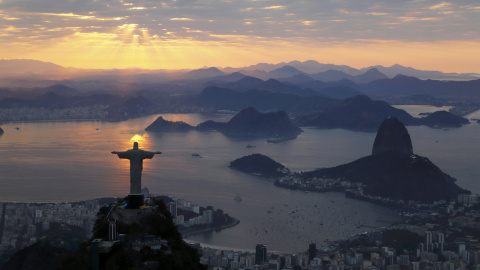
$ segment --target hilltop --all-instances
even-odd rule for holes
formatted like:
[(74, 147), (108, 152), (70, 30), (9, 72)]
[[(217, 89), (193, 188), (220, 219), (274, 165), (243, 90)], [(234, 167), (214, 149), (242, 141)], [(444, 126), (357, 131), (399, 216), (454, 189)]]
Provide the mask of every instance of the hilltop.
[(248, 107), (239, 112), (229, 122), (216, 122), (211, 120), (201, 123), (195, 127), (183, 122), (174, 122), (165, 120), (160, 116), (150, 125), (144, 130), (154, 132), (173, 132), (194, 130), (203, 131), (216, 130), (228, 136), (241, 137), (254, 137), (267, 138), (273, 140), (282, 140), (295, 139), (302, 131), (289, 118), (285, 112), (281, 111), (265, 113), (261, 113), (252, 107)]
[[(134, 213), (133, 220), (117, 218), (116, 223), (116, 229), (119, 239), (109, 241), (109, 222), (108, 218), (112, 209), (120, 209), (125, 202), (121, 200), (109, 207), (102, 207), (97, 214), (97, 219), (93, 231), (93, 235), (91, 239), (79, 245), (77, 249), (73, 251), (53, 246), (51, 241), (46, 239), (19, 251), (4, 265), (2, 269), (91, 269), (92, 263), (92, 255), (94, 243), (101, 243), (102, 247), (98, 249), (99, 269), (157, 269), (160, 264), (163, 269), (185, 269), (202, 270), (207, 268), (200, 263), (200, 256), (197, 251), (184, 242), (182, 236), (173, 222), (172, 218), (163, 201), (155, 200), (146, 209), (129, 210)], [(127, 216), (132, 214), (124, 211), (121, 212)]]
[(350, 163), (330, 168), (326, 168), (304, 173), (303, 177), (310, 178), (315, 177), (340, 178), (354, 182), (358, 182), (366, 185), (365, 193), (400, 200), (413, 200), (430, 203), (439, 200), (450, 200), (460, 194), (468, 192), (455, 184), (456, 179), (443, 172), (427, 158), (414, 154), (410, 137), (404, 125), (397, 118), (387, 118), (380, 127), (376, 136), (371, 155), (359, 159)]
[(229, 167), (236, 170), (264, 177), (278, 177), (286, 175), (290, 172), (285, 166), (262, 154), (254, 154), (242, 157), (235, 160), (230, 163)]
[(400, 120), (404, 125), (424, 125), (432, 127), (459, 127), (470, 122), (467, 119), (457, 116), (445, 111), (441, 112), (436, 112), (424, 118), (416, 118), (412, 116), (405, 111), (391, 106), (387, 102), (379, 100), (375, 101), (364, 95), (360, 95), (355, 97), (347, 98), (338, 104), (330, 106), (321, 112), (298, 117), (297, 120), (300, 126), (312, 126), (322, 128), (341, 128), (359, 131), (376, 131), (380, 126), (383, 120), (390, 117), (394, 117)]

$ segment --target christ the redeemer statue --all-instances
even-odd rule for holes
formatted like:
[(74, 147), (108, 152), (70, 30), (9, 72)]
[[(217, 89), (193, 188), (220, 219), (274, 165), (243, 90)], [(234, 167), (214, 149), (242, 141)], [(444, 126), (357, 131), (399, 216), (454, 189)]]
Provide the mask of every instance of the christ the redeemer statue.
[(143, 159), (152, 159), (155, 154), (161, 154), (161, 152), (151, 152), (142, 150), (138, 148), (138, 143), (134, 142), (132, 149), (122, 152), (113, 151), (112, 154), (117, 154), (119, 158), (124, 159), (130, 159), (130, 195), (128, 196), (135, 195), (142, 195), (141, 188), (141, 178), (143, 167)]

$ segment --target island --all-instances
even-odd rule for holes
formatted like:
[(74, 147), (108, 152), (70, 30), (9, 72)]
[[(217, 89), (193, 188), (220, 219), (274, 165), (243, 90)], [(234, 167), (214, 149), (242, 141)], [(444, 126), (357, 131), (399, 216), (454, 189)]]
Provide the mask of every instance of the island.
[(283, 165), (264, 155), (258, 153), (247, 156), (242, 157), (231, 162), (229, 167), (236, 170), (251, 174), (264, 177), (279, 177), (287, 175), (290, 173), (290, 170)]
[(462, 117), (457, 116), (449, 112), (445, 111), (437, 111), (427, 115), (426, 117), (422, 118), (420, 118), (422, 124), (431, 127), (438, 128), (457, 127), (461, 127), (461, 126), (469, 123), (469, 120), (466, 119)]

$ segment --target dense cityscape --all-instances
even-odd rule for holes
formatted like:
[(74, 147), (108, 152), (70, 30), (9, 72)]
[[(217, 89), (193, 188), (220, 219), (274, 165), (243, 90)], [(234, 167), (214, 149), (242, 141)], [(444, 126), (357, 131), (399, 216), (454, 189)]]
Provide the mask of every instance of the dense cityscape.
[[(403, 221), (387, 227), (377, 228), (343, 239), (331, 240), (326, 249), (318, 249), (314, 242), (294, 255), (268, 251), (268, 243), (260, 243), (247, 252), (235, 249), (221, 250), (195, 243), (189, 243), (201, 253), (201, 263), (214, 270), (227, 269), (237, 270), (250, 269), (326, 269), (331, 270), (354, 269), (442, 269), (449, 270), (480, 269), (480, 245), (478, 241), (480, 234), (480, 211), (478, 195), (459, 195), (456, 200), (448, 202), (443, 201), (430, 204), (408, 204), (409, 213), (403, 212), (398, 208), (399, 214), (403, 215)], [(68, 236), (72, 238), (88, 239), (91, 235), (99, 209), (103, 206), (99, 199), (72, 203), (1, 203), (2, 240), (0, 245), (2, 256), (29, 246), (48, 235), (48, 231), (54, 226), (57, 232), (62, 229), (70, 231), (77, 229), (84, 235)], [(177, 199), (169, 194), (169, 201), (166, 205), (179, 229), (203, 224), (207, 225), (212, 223), (212, 208), (208, 210), (184, 199)], [(156, 242), (152, 242), (152, 248), (165, 249), (166, 240), (163, 247)], [(189, 220), (184, 220), (184, 215), (178, 215), (179, 210), (189, 216)], [(68, 245), (69, 239), (64, 239), (57, 244)]]

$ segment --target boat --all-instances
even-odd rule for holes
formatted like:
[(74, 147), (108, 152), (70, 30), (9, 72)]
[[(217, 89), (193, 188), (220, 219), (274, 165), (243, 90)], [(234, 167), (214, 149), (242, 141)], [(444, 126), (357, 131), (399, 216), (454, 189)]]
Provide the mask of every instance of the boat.
[(248, 144), (246, 147), (247, 148), (256, 148), (256, 146)]
[(242, 201), (241, 195), (238, 193), (236, 193), (234, 198), (235, 200), (236, 201), (240, 201), (238, 202)]
[(201, 155), (197, 153), (193, 153), (192, 156), (193, 157), (201, 157)]

